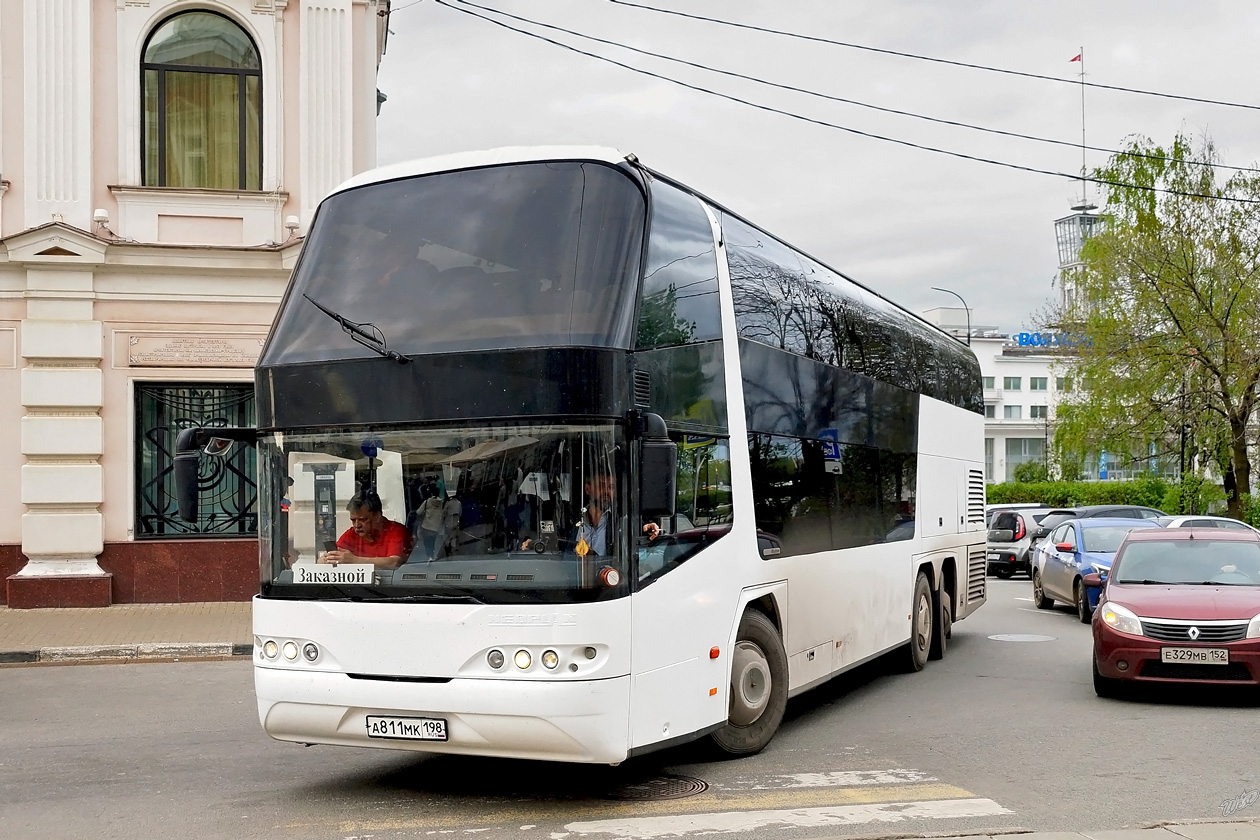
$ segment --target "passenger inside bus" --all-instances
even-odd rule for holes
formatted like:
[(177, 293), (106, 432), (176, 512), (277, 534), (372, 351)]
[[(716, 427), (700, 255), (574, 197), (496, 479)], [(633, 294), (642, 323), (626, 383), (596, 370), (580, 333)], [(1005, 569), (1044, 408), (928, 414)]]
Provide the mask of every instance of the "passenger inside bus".
[[(582, 518), (575, 532), (567, 539), (557, 540), (557, 547), (573, 551), (580, 556), (591, 554), (598, 556), (608, 556), (612, 551), (608, 535), (616, 533), (614, 506), (616, 483), (608, 473), (596, 473), (583, 484), (587, 499)], [(642, 525), (642, 533), (653, 541), (660, 533), (660, 527), (655, 521)], [(547, 542), (547, 537), (535, 535), (522, 541), (520, 550), (528, 550), (541, 540)]]
[(346, 508), (350, 515), (351, 527), (345, 531), (337, 541), (334, 549), (326, 551), (318, 557), (317, 563), (330, 564), (371, 562), (379, 568), (392, 569), (402, 564), (412, 549), (412, 538), (406, 527), (385, 517), (380, 497), (375, 492), (367, 491), (351, 498)]

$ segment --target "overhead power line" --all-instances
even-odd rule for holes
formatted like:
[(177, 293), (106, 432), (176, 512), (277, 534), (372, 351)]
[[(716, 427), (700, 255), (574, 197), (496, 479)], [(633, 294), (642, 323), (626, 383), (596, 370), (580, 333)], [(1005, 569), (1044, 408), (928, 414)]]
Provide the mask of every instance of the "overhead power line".
[[(774, 82), (734, 71), (727, 70), (591, 35), (475, 3), (470, 0), (457, 0), (462, 4), (501, 16), (549, 30), (689, 67), (778, 89), (797, 93), (830, 101), (949, 126), (1018, 139), (1098, 152), (1113, 156), (1123, 154), (1132, 157), (1168, 162), (1179, 160), (1166, 156), (1118, 150), (988, 127), (878, 105), (828, 94), (792, 85)], [(1184, 164), (1236, 171), (1260, 173), (1260, 169), (1182, 159)]]
[[(1081, 85), (1082, 81), (995, 67), (858, 44), (743, 23), (653, 6), (628, 0), (608, 0), (614, 4), (732, 27), (847, 48), (972, 69), (1077, 86)], [(1253, 110), (1260, 110), (1259, 105), (1204, 98), (1090, 82), (1083, 82), (1088, 87), (1141, 95)]]
[[(1090, 177), (1012, 163), (925, 145), (860, 130), (763, 104), (676, 79), (572, 46), (540, 34), (523, 29), (445, 0), (435, 0), (436, 4), (487, 22), (500, 27), (553, 45), (572, 52), (617, 66), (630, 71), (702, 93), (782, 116), (868, 138), (953, 157), (1015, 170), (1107, 186), (1140, 190), (1165, 194), (1226, 201), (1247, 204), (1260, 204), (1260, 199), (1250, 199), (1190, 192)], [(454, 0), (467, 6), (467, 0)]]

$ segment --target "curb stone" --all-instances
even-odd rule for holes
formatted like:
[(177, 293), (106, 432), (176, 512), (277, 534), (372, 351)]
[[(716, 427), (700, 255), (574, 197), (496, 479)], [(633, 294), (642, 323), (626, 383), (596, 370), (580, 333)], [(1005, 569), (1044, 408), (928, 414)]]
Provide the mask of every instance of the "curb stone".
[(34, 650), (10, 651), (0, 651), (0, 664), (47, 663), (66, 663), (92, 661), (112, 662), (151, 659), (194, 658), (215, 658), (252, 656), (253, 646), (248, 643), (210, 642), (206, 643), (150, 643), (111, 645), (46, 647)]

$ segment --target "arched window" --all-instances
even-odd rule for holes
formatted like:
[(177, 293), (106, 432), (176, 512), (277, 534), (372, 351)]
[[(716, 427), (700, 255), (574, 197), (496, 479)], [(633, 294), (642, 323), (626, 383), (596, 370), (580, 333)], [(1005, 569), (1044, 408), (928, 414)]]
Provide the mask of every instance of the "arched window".
[(258, 50), (245, 30), (223, 15), (196, 10), (167, 18), (150, 36), (142, 53), (141, 83), (144, 114), (142, 129), (144, 184), (148, 186), (261, 190), (261, 74)]

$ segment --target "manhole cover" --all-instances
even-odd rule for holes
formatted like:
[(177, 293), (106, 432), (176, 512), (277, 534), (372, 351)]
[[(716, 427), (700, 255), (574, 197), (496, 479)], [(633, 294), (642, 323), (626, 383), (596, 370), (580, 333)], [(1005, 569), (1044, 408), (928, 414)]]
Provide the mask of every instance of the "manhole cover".
[(990, 640), (1013, 642), (1043, 642), (1056, 640), (1057, 637), (1047, 635), (1027, 634), (999, 634), (987, 636)]
[(607, 799), (626, 801), (652, 801), (684, 798), (704, 792), (708, 787), (707, 782), (697, 778), (670, 775), (651, 778), (625, 786), (610, 793)]

